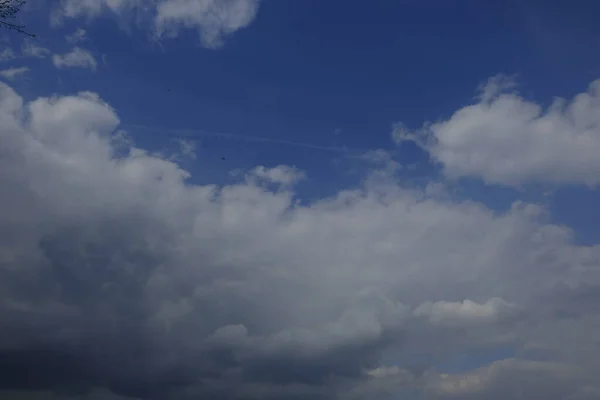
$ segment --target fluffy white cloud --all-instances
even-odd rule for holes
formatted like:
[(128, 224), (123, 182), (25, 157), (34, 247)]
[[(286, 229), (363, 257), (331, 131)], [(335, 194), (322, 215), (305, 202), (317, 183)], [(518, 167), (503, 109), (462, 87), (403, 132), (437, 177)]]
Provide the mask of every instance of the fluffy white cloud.
[(464, 177), (479, 177), (488, 183), (516, 186), (533, 182), (556, 184), (584, 184), (596, 187), (600, 182), (600, 119), (600, 80), (591, 83), (587, 92), (580, 93), (570, 101), (558, 99), (546, 110), (536, 103), (524, 99), (514, 92), (509, 91), (512, 87), (510, 80), (495, 78), (482, 88), (480, 101), (456, 111), (449, 119), (426, 125), (419, 133), (411, 134), (402, 124), (396, 127), (393, 136), (398, 143), (407, 140), (414, 140), (427, 150), (435, 161), (441, 164), (446, 175), (453, 178)]
[[(434, 359), (448, 349), (460, 352), (500, 342), (522, 349), (537, 347), (557, 363), (595, 370), (599, 362), (585, 348), (595, 344), (599, 315), (593, 289), (600, 286), (600, 247), (574, 245), (568, 228), (548, 223), (541, 207), (517, 202), (507, 213), (497, 213), (473, 202), (455, 202), (398, 184), (386, 173), (355, 188), (305, 205), (296, 202), (293, 183), (303, 174), (291, 167), (259, 167), (248, 172), (238, 183), (222, 186), (192, 184), (188, 173), (175, 162), (151, 154), (123, 140), (116, 111), (91, 92), (25, 101), (7, 85), (0, 84), (0, 238), (0, 389), (14, 389), (21, 381), (45, 390), (66, 390), (85, 382), (130, 397), (247, 399), (251, 398), (366, 399), (401, 382), (438, 396), (448, 395), (453, 377), (411, 377), (397, 368), (376, 372), (383, 352), (400, 360), (407, 353), (429, 354)], [(593, 381), (579, 370), (570, 370), (564, 379), (551, 382), (567, 394), (593, 386)], [(547, 387), (528, 381), (539, 369), (517, 366), (529, 399), (546, 399)], [(509, 303), (523, 311), (519, 318), (503, 318)], [(476, 390), (471, 398), (485, 399), (490, 390)], [(500, 384), (485, 384), (506, 395)]]
[(12, 81), (30, 71), (28, 67), (16, 67), (14, 68), (9, 68), (4, 70), (0, 70), (0, 76), (4, 77), (4, 78)]
[(87, 68), (95, 71), (97, 67), (97, 62), (95, 58), (89, 51), (79, 47), (75, 47), (68, 53), (62, 55), (54, 54), (52, 58), (54, 66), (60, 69), (71, 68)]
[(223, 44), (223, 39), (238, 30), (248, 26), (254, 19), (259, 7), (260, 0), (152, 0), (144, 2), (137, 0), (61, 0), (60, 5), (53, 14), (53, 22), (58, 23), (65, 18), (85, 17), (90, 18), (96, 17), (107, 11), (112, 13), (122, 18), (133, 13), (137, 15), (138, 21), (148, 22), (157, 36), (176, 36), (181, 29), (194, 29), (198, 31), (202, 44), (210, 48), (218, 47)]

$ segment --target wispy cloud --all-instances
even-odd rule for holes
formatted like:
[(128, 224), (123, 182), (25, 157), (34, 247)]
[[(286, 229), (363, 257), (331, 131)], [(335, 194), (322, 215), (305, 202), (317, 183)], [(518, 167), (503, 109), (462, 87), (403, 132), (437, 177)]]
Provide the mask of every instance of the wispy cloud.
[(97, 62), (94, 56), (87, 50), (83, 49), (79, 47), (75, 47), (68, 53), (60, 55), (58, 54), (53, 55), (52, 60), (55, 66), (60, 69), (71, 68), (87, 68), (93, 71), (95, 71), (97, 67)]
[(21, 48), (21, 52), (23, 56), (27, 57), (40, 58), (44, 58), (48, 57), (52, 52), (48, 49), (38, 45), (31, 40), (25, 40), (22, 44)]
[(65, 18), (76, 18), (83, 17), (89, 20), (107, 12), (125, 18), (132, 13), (137, 14), (147, 27), (151, 29), (156, 37), (175, 37), (184, 29), (194, 29), (198, 31), (201, 42), (205, 47), (214, 48), (222, 45), (226, 37), (247, 26), (255, 19), (261, 0), (155, 0), (143, 2), (138, 0), (62, 0), (59, 7), (54, 10), (51, 17), (52, 23), (56, 25), (61, 23)]
[(0, 52), (0, 62), (7, 61), (15, 60), (16, 56), (12, 48), (8, 47), (5, 48), (5, 49)]
[(68, 43), (72, 44), (76, 44), (85, 41), (87, 38), (87, 34), (85, 29), (79, 28), (72, 34), (66, 36), (66, 39)]
[(5, 79), (13, 81), (14, 80), (30, 71), (31, 70), (27, 67), (19, 67), (15, 68), (10, 68), (3, 70), (0, 71), (0, 76), (4, 77)]

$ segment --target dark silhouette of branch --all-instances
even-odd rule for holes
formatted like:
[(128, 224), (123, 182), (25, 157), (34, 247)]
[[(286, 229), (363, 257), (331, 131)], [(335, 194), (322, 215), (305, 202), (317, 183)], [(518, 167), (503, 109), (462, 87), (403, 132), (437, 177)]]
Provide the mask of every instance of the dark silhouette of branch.
[(31, 37), (35, 37), (35, 35), (26, 31), (24, 25), (20, 25), (7, 21), (15, 18), (21, 8), (26, 2), (25, 0), (0, 0), (0, 27), (3, 27), (9, 30), (11, 30), (27, 35)]

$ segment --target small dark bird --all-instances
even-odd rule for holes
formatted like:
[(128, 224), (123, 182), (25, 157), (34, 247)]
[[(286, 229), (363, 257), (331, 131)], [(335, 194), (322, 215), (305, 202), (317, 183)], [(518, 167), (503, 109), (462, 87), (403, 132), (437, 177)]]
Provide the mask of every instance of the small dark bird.
[(222, 159), (223, 161), (227, 159), (225, 157), (221, 157), (221, 161)]

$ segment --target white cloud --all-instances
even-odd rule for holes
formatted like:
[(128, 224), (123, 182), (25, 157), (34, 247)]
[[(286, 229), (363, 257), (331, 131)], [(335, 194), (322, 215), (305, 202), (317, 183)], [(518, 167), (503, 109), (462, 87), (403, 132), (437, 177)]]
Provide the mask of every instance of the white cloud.
[(217, 47), (222, 45), (222, 38), (250, 24), (256, 15), (259, 5), (259, 0), (168, 0), (158, 3), (155, 21), (156, 28), (159, 35), (166, 33), (170, 35), (176, 35), (181, 28), (192, 28), (198, 30), (203, 44), (207, 47)]
[(505, 91), (512, 88), (510, 80), (495, 78), (483, 87), (480, 101), (457, 111), (447, 120), (427, 125), (417, 134), (411, 134), (400, 124), (395, 130), (393, 136), (398, 143), (408, 140), (415, 141), (428, 151), (433, 159), (442, 165), (444, 173), (451, 178), (466, 177), (482, 178), (487, 183), (515, 186), (535, 182), (554, 184), (584, 184), (596, 187), (600, 182), (600, 159), (597, 155), (600, 151), (600, 80), (591, 83), (587, 92), (578, 94), (570, 101), (558, 99), (546, 110), (536, 103), (524, 99), (515, 93)]
[(83, 49), (79, 47), (74, 47), (70, 52), (62, 55), (54, 54), (52, 58), (53, 62), (56, 67), (60, 69), (71, 68), (87, 68), (95, 71), (97, 67), (97, 62), (93, 55), (87, 50)]
[(194, 160), (197, 158), (196, 149), (196, 144), (194, 141), (182, 139), (179, 139), (176, 141), (179, 146), (180, 155), (186, 158)]
[(446, 326), (465, 326), (482, 322), (489, 323), (510, 315), (515, 311), (512, 306), (503, 300), (498, 298), (493, 298), (482, 304), (467, 300), (460, 302), (449, 302), (445, 301), (433, 302), (427, 302), (422, 304), (414, 310), (414, 316), (427, 318), (432, 324)]
[(137, 4), (139, 0), (61, 0), (60, 5), (54, 12), (52, 15), (52, 21), (56, 24), (60, 23), (63, 18), (68, 18), (85, 17), (90, 18), (98, 16), (107, 10), (117, 13), (121, 13), (125, 9)]
[(261, 166), (256, 167), (247, 174), (247, 178), (251, 181), (263, 182), (277, 184), (286, 187), (293, 185), (305, 178), (304, 172), (297, 169), (297, 168), (284, 165), (280, 165), (272, 168), (268, 168)]
[(16, 57), (12, 48), (8, 47), (4, 48), (0, 54), (0, 62), (9, 61), (14, 60)]
[(42, 59), (47, 57), (52, 53), (48, 49), (40, 46), (31, 40), (27, 39), (22, 42), (21, 51), (22, 55), (26, 57), (40, 58)]
[(212, 48), (221, 46), (225, 37), (240, 29), (247, 27), (255, 17), (259, 7), (260, 0), (153, 0), (146, 2), (135, 0), (63, 0), (53, 14), (53, 22), (58, 23), (65, 18), (85, 17), (89, 19), (96, 17), (105, 12), (110, 12), (120, 18), (125, 18), (132, 13), (137, 14), (137, 20), (146, 21), (157, 36), (176, 36), (181, 29), (194, 29), (198, 31), (202, 44), (207, 47)]
[(500, 74), (493, 77), (489, 79), (486, 83), (479, 86), (479, 91), (480, 93), (478, 97), (479, 100), (484, 103), (488, 103), (494, 100), (498, 96), (503, 93), (514, 90), (517, 86), (517, 82), (515, 81), (515, 77), (511, 77), (504, 75)]
[[(600, 287), (600, 247), (574, 245), (570, 229), (548, 223), (542, 207), (519, 202), (502, 214), (470, 201), (454, 201), (384, 179), (368, 180), (366, 184), (303, 205), (296, 202), (293, 184), (301, 174), (294, 167), (258, 167), (238, 183), (222, 186), (193, 184), (181, 166), (123, 141), (117, 112), (91, 92), (25, 101), (6, 84), (0, 84), (0, 148), (6, 150), (0, 159), (0, 279), (0, 356), (12, 350), (26, 365), (46, 371), (40, 352), (68, 348), (73, 359), (64, 357), (56, 380), (86, 382), (132, 396), (170, 398), (284, 398), (304, 392), (306, 398), (372, 398), (369, 393), (410, 384), (440, 398), (452, 398), (456, 386), (467, 399), (515, 398), (512, 381), (526, 388), (527, 399), (553, 399), (545, 394), (585, 392), (595, 381), (580, 371), (595, 371), (600, 367), (595, 346), (600, 316), (595, 288)], [(412, 378), (402, 368), (373, 371), (383, 354), (401, 361), (408, 351), (436, 359), (450, 351), (462, 353), (500, 342), (520, 349), (533, 342), (554, 362), (541, 365), (525, 361), (493, 364), (464, 376), (425, 375)], [(503, 318), (510, 303), (524, 312), (519, 319)], [(555, 365), (578, 365), (582, 368), (556, 367), (565, 374), (555, 380)], [(48, 376), (28, 369), (22, 377)], [(264, 182), (286, 184), (286, 191)]]
[(66, 36), (66, 38), (67, 42), (74, 45), (84, 41), (87, 39), (86, 33), (86, 29), (78, 28), (73, 34), (69, 35)]
[(0, 70), (0, 76), (4, 77), (4, 78), (12, 81), (30, 71), (28, 67), (17, 67), (15, 68), (9, 68), (4, 70)]

